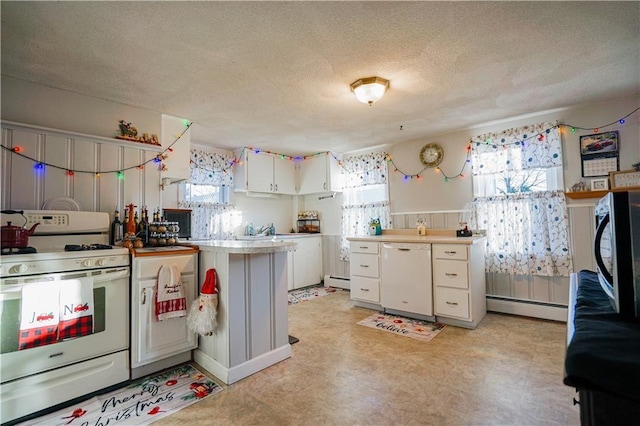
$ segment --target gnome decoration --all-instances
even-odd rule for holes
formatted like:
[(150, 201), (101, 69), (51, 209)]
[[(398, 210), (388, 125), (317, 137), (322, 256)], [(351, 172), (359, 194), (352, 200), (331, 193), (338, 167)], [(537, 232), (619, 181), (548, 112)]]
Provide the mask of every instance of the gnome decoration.
[(203, 336), (209, 336), (213, 334), (217, 326), (217, 322), (216, 318), (217, 314), (218, 299), (217, 278), (217, 274), (215, 269), (207, 269), (206, 276), (198, 299), (193, 302), (187, 318), (187, 322), (189, 329)]

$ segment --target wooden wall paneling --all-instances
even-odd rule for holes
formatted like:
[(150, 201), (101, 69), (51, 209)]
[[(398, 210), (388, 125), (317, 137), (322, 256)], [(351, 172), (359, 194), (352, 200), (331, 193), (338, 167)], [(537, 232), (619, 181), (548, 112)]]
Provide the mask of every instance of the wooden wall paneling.
[(569, 277), (550, 277), (549, 282), (550, 280), (550, 302), (566, 305), (570, 304), (569, 303)]
[[(0, 205), (2, 209), (9, 209), (10, 205), (11, 172), (12, 168), (12, 158), (14, 155), (9, 151), (4, 149), (0, 149)], [(11, 148), (11, 141), (12, 131), (8, 129), (3, 128), (1, 142), (3, 147)]]
[(531, 276), (519, 275), (510, 275), (509, 277), (511, 281), (512, 290), (512, 297), (523, 299), (532, 299), (533, 295), (531, 289)]
[(98, 171), (101, 172), (100, 176), (97, 180), (98, 188), (97, 193), (101, 195), (97, 203), (97, 210), (110, 213), (113, 220), (113, 213), (117, 207), (121, 215), (121, 220), (124, 220), (124, 205), (123, 194), (124, 180), (118, 177), (117, 171), (122, 169), (122, 157), (124, 148), (115, 145), (99, 144), (97, 148), (97, 155)]
[(143, 172), (144, 177), (143, 180), (145, 186), (142, 195), (142, 204), (147, 206), (150, 216), (155, 208), (162, 205), (160, 184), (161, 182), (160, 178), (161, 174), (160, 170), (157, 164), (152, 161), (158, 154), (157, 152), (149, 151), (143, 151), (143, 161), (145, 162)]
[(491, 277), (490, 278), (492, 283), (491, 293), (492, 295), (510, 297), (514, 297), (512, 289), (511, 276), (507, 274), (491, 273), (487, 273), (487, 278)]
[(131, 204), (131, 203), (139, 208), (141, 205), (142, 196), (141, 198), (142, 178), (142, 170), (135, 166), (141, 164), (140, 152), (138, 149), (128, 148), (125, 147), (123, 156), (124, 182), (123, 190), (125, 206)]
[(550, 281), (549, 277), (543, 276), (538, 276), (536, 275), (531, 277), (531, 294), (530, 298), (536, 301), (551, 302)]
[[(89, 140), (75, 139), (72, 144), (71, 157), (72, 168), (77, 171), (72, 178), (73, 182), (73, 197), (80, 205), (82, 211), (100, 211), (100, 187), (99, 182), (102, 176), (98, 177), (94, 174), (98, 171), (98, 143)], [(109, 210), (101, 210), (107, 212), (112, 213), (113, 209)]]
[(57, 197), (73, 197), (73, 176), (67, 176), (66, 172), (71, 166), (69, 156), (71, 140), (64, 137), (45, 134), (40, 134), (44, 141), (44, 162), (48, 164), (46, 167), (46, 177), (43, 188), (43, 199), (37, 209), (41, 208), (42, 202)]
[[(42, 201), (42, 184), (49, 174), (51, 168), (45, 167), (39, 170), (34, 167), (38, 164), (33, 161), (16, 154), (12, 154), (11, 158), (10, 195), (9, 207), (13, 209), (39, 209)], [(11, 144), (12, 148), (19, 146), (22, 154), (38, 161), (43, 161), (41, 146), (41, 139), (38, 134), (31, 132), (16, 131), (14, 130), (11, 137)]]

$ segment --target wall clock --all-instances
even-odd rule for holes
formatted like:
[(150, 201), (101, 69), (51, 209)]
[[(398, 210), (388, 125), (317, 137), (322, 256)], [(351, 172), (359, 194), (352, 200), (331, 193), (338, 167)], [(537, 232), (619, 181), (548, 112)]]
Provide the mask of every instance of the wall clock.
[(441, 146), (435, 143), (430, 143), (423, 146), (420, 152), (420, 160), (425, 166), (430, 167), (435, 167), (440, 164), (443, 158), (443, 150)]

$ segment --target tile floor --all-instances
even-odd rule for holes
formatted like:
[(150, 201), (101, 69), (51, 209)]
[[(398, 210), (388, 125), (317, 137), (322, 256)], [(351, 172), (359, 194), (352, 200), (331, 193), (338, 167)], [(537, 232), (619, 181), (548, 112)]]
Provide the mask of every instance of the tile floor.
[(371, 314), (370, 310), (354, 307), (346, 291), (332, 295), (290, 306), (290, 333), (301, 340), (292, 347), (293, 357), (224, 388), (223, 392), (186, 408), (154, 425), (467, 425), (579, 425), (579, 409), (572, 405), (573, 389), (562, 384), (566, 329), (563, 323), (489, 313), (475, 331), (449, 326), (428, 343), (357, 325), (358, 321)]

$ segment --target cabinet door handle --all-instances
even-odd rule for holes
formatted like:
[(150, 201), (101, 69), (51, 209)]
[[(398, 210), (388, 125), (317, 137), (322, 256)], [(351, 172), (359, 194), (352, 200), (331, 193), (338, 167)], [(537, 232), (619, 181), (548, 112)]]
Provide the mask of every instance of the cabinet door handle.
[(368, 268), (370, 266), (368, 265), (362, 265), (361, 263), (360, 267), (364, 268)]
[(450, 255), (454, 255), (458, 252), (454, 251), (444, 251), (445, 254)]
[(366, 246), (361, 246), (358, 248), (363, 249), (367, 249), (370, 247)]
[(456, 302), (452, 302), (446, 301), (446, 304), (449, 305), (453, 306), (457, 306), (459, 304)]
[(410, 302), (403, 300), (402, 299), (402, 303), (407, 304)]
[(325, 181), (323, 184), (323, 189), (326, 190), (327, 188), (327, 184)]
[(406, 248), (398, 248), (399, 251), (409, 251), (412, 249)]
[(146, 289), (143, 289), (142, 292), (142, 303), (140, 304), (144, 305), (146, 302)]
[(278, 190), (278, 186), (279, 185), (275, 184), (275, 192), (279, 191)]
[(370, 289), (362, 288), (360, 288), (360, 290), (366, 292), (370, 291)]
[(270, 184), (270, 191), (273, 191), (273, 184)]
[(444, 274), (448, 277), (456, 277), (459, 275), (455, 273), (446, 273)]

